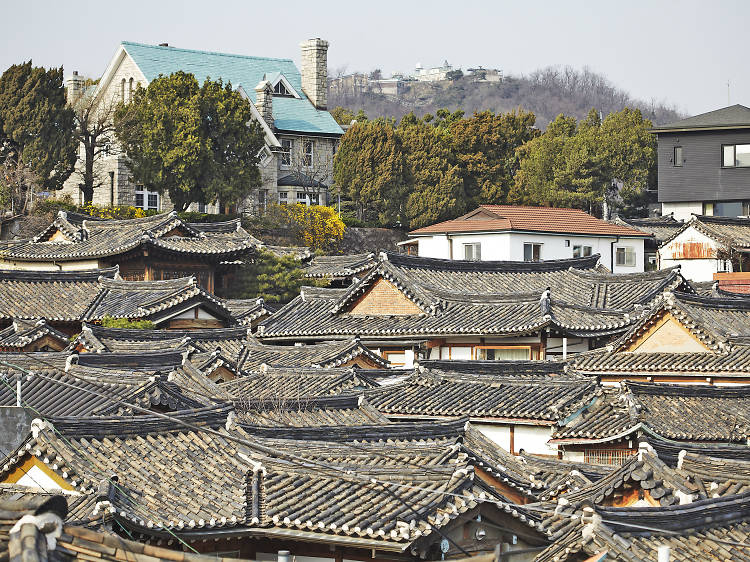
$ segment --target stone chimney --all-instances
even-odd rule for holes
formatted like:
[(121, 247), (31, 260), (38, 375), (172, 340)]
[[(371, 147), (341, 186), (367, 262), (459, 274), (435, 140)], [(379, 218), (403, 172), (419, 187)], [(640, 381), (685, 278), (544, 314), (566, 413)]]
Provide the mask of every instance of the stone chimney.
[(68, 103), (72, 103), (82, 95), (85, 89), (85, 79), (77, 73), (79, 71), (73, 71), (72, 75), (66, 81), (67, 92), (66, 95), (66, 99)]
[(319, 38), (306, 40), (300, 44), (302, 57), (302, 66), (301, 70), (302, 78), (302, 87), (303, 91), (317, 109), (327, 109), (327, 52), (329, 44), (328, 42)]
[(256, 97), (256, 101), (255, 106), (268, 126), (273, 129), (274, 125), (273, 110), (273, 91), (270, 82), (264, 79), (255, 87)]

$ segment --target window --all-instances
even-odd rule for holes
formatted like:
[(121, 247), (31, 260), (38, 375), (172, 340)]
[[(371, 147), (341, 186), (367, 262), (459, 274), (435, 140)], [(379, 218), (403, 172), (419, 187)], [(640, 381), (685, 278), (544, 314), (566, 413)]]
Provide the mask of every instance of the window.
[(636, 260), (635, 251), (633, 247), (616, 247), (616, 265), (621, 266), (634, 267), (636, 264)]
[(497, 345), (495, 346), (477, 346), (475, 349), (475, 356), (476, 360), (521, 360), (540, 359), (538, 349), (532, 349), (532, 346), (505, 346)]
[(566, 247), (570, 247), (570, 240), (567, 240), (567, 238), (564, 242), (564, 246)]
[(279, 204), (287, 204), (288, 202), (288, 192), (279, 192), (278, 194)]
[(306, 205), (307, 203), (307, 194), (303, 192), (297, 192), (296, 197), (298, 205), (299, 204)]
[(198, 202), (197, 205), (197, 212), (202, 213), (206, 213), (206, 208), (207, 208), (206, 204), (202, 202)]
[(703, 215), (708, 216), (713, 216), (714, 212), (714, 204), (712, 203), (704, 203), (703, 206)]
[(385, 359), (389, 362), (391, 367), (404, 367), (406, 364), (406, 351), (385, 351), (385, 349), (382, 353), (384, 359)]
[(156, 192), (149, 191), (142, 185), (137, 185), (135, 195), (135, 206), (147, 210), (158, 210), (159, 206), (159, 194)]
[(292, 140), (290, 139), (281, 139), (281, 164), (284, 166), (290, 166), (291, 162)]
[(291, 94), (284, 84), (283, 81), (280, 80), (274, 87), (273, 91), (274, 95), (287, 96), (291, 96)]
[(303, 140), (303, 150), (302, 161), (303, 165), (307, 167), (311, 167), (313, 163), (313, 140)]
[(736, 145), (722, 145), (722, 167), (750, 167), (750, 144), (740, 144)]
[(622, 465), (632, 456), (638, 453), (630, 449), (586, 449), (584, 452), (584, 460), (588, 463), (614, 465)]
[(125, 102), (126, 85), (126, 81), (124, 78), (121, 80), (120, 89), (120, 98), (121, 102)]
[(319, 205), (319, 195), (318, 193), (314, 193), (312, 194), (308, 194), (311, 206), (312, 205)]
[(592, 246), (577, 245), (573, 245), (573, 257), (576, 258), (584, 257), (588, 257), (592, 255)]
[(673, 166), (678, 167), (683, 167), (683, 147), (679, 146), (674, 147), (673, 162)]
[(132, 101), (133, 97), (134, 89), (134, 80), (132, 77), (129, 79), (128, 96), (128, 102)]
[(541, 250), (542, 244), (538, 243), (524, 243), (524, 261), (531, 262), (537, 262), (541, 260)]
[(272, 154), (270, 150), (267, 146), (263, 146), (256, 155), (258, 159), (260, 165), (263, 166), (267, 165), (272, 157)]
[(481, 243), (469, 243), (467, 244), (463, 244), (464, 254), (464, 260), (473, 261), (481, 261)]

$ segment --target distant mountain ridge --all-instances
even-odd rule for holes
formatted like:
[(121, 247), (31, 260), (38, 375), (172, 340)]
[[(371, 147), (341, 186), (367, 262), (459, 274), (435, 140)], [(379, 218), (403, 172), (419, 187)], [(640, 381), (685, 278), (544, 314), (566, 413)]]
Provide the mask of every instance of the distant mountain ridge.
[(444, 108), (454, 111), (461, 108), (468, 116), (476, 111), (489, 110), (496, 112), (506, 112), (520, 107), (535, 112), (537, 127), (544, 128), (560, 113), (582, 119), (592, 107), (606, 115), (628, 107), (640, 109), (644, 115), (656, 125), (674, 121), (685, 116), (663, 102), (633, 99), (628, 93), (612, 84), (606, 77), (588, 69), (578, 70), (571, 67), (548, 67), (524, 76), (505, 76), (501, 82), (483, 82), (470, 75), (452, 81), (426, 82), (407, 82), (398, 96), (381, 94), (376, 88), (330, 89), (328, 107), (342, 106), (355, 112), (361, 109), (370, 117), (393, 117), (398, 119), (413, 111), (418, 117)]

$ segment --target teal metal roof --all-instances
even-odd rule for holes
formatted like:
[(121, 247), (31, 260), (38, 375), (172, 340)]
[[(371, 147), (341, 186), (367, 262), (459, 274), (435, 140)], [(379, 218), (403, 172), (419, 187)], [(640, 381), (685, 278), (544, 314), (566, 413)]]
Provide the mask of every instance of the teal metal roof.
[(255, 86), (264, 78), (281, 73), (302, 98), (280, 97), (273, 97), (273, 112), (275, 128), (282, 131), (291, 131), (316, 134), (342, 135), (343, 131), (328, 111), (316, 109), (303, 93), (301, 74), (292, 60), (238, 55), (150, 45), (131, 42), (122, 42), (122, 46), (138, 66), (149, 82), (161, 75), (167, 76), (179, 70), (194, 74), (200, 83), (207, 78), (215, 80), (221, 78), (225, 83), (230, 82), (235, 88), (241, 85), (251, 100), (255, 98)]

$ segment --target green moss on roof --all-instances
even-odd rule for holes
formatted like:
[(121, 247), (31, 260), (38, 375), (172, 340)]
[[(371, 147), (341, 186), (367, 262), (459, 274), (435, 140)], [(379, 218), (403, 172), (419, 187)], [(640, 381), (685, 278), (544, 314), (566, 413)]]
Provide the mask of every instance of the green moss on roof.
[(317, 134), (343, 135), (343, 131), (328, 111), (316, 109), (303, 93), (301, 74), (292, 60), (221, 53), (150, 45), (124, 41), (122, 46), (138, 66), (149, 82), (161, 75), (169, 75), (180, 70), (194, 74), (200, 83), (208, 78), (215, 80), (221, 78), (225, 83), (230, 82), (234, 88), (241, 86), (251, 99), (255, 99), (255, 86), (265, 77), (282, 74), (300, 95), (302, 99), (274, 97), (273, 102), (274, 125), (277, 130)]

